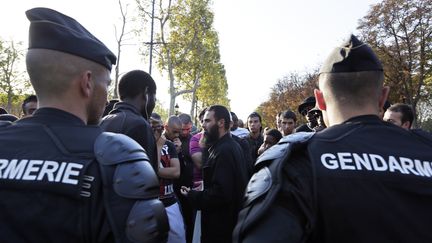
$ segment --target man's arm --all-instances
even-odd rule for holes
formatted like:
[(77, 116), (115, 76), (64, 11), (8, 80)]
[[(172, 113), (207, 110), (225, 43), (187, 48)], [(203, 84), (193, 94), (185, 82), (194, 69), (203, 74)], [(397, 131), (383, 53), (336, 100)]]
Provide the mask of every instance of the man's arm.
[(159, 166), (159, 170), (158, 173), (159, 177), (166, 179), (175, 179), (179, 178), (180, 174), (180, 164), (175, 147), (174, 146), (171, 142), (167, 141), (167, 145), (168, 151), (170, 158), (170, 166), (168, 167)]
[[(232, 204), (233, 186), (235, 173), (234, 158), (231, 150), (224, 150), (223, 153), (219, 153), (218, 157), (213, 166), (214, 166), (213, 175), (211, 179), (210, 185), (204, 185), (207, 187), (202, 191), (193, 191), (193, 190), (188, 193), (188, 198), (194, 207), (198, 209), (208, 209), (219, 208), (222, 206)], [(204, 170), (207, 168), (203, 168)]]

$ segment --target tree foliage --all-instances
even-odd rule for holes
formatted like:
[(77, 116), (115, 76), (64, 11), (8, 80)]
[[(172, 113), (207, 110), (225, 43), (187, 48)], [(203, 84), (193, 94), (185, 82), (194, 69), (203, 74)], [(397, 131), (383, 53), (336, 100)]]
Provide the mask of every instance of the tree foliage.
[(318, 76), (318, 71), (314, 71), (303, 74), (300, 74), (296, 72), (293, 72), (285, 76), (281, 79), (272, 87), (269, 99), (260, 105), (257, 110), (262, 116), (264, 125), (275, 128), (276, 127), (275, 118), (278, 113), (289, 109), (297, 113), (298, 122), (304, 122), (304, 118), (297, 112), (297, 108), (303, 101), (306, 97), (313, 96), (313, 90), (315, 89)]
[[(158, 55), (157, 63), (160, 70), (168, 74), (170, 84), (169, 91), (171, 97), (169, 114), (173, 114), (176, 97), (181, 95), (192, 102), (191, 109), (191, 113), (193, 116), (195, 105), (198, 99), (203, 106), (213, 102), (224, 104), (230, 104), (226, 96), (228, 88), (224, 67), (220, 62), (220, 58), (217, 33), (213, 28), (213, 14), (210, 9), (208, 0), (179, 0), (175, 1), (167, 0), (158, 0), (158, 10), (155, 18), (159, 24), (159, 31), (156, 37), (157, 43), (160, 44), (159, 48), (155, 49)], [(137, 0), (143, 16), (150, 16), (143, 6), (150, 6), (143, 1)], [(211, 101), (206, 97), (215, 98)]]
[(6, 94), (7, 100), (5, 103), (7, 111), (11, 113), (12, 105), (17, 95), (27, 90), (30, 85), (28, 81), (24, 78), (23, 71), (19, 71), (19, 63), (23, 56), (22, 47), (22, 43), (13, 41), (6, 41), (0, 38), (0, 93)]
[(411, 104), (417, 114), (418, 107), (418, 102), (431, 98), (431, 84), (430, 80), (432, 69), (431, 70), (432, 24), (432, 0), (384, 0), (383, 2), (373, 5), (368, 13), (359, 23), (359, 29), (365, 41), (373, 47), (383, 63), (385, 71), (385, 83), (391, 87), (390, 100), (392, 103), (401, 102)]

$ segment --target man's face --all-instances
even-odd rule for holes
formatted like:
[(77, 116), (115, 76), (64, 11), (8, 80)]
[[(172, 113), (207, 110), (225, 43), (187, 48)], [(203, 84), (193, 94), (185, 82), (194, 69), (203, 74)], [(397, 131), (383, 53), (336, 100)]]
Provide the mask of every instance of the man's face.
[(308, 122), (310, 121), (309, 119), (311, 118), (307, 116), (308, 112), (315, 107), (313, 106), (307, 106), (307, 107), (303, 109), (301, 115), (305, 117)]
[(166, 125), (165, 128), (165, 135), (167, 138), (168, 139), (172, 141), (177, 138), (179, 138), (180, 134), (182, 130), (182, 129), (181, 125), (173, 124), (171, 125)]
[(24, 117), (27, 117), (33, 115), (34, 111), (35, 112), (37, 108), (37, 102), (29, 102), (24, 105)]
[(248, 126), (249, 130), (253, 133), (259, 133), (260, 131), (261, 125), (260, 121), (258, 117), (249, 117), (248, 120)]
[(236, 115), (232, 115), (232, 125), (230, 130), (233, 131), (235, 131), (239, 126), (238, 121), (238, 117)]
[(147, 114), (151, 115), (155, 107), (156, 101), (156, 94), (154, 93), (150, 93), (149, 92), (146, 106), (147, 112)]
[[(322, 121), (322, 112), (319, 110), (310, 110), (307, 114), (306, 116), (307, 120), (307, 126), (311, 129), (312, 129), (320, 125), (319, 122)], [(325, 124), (320, 124), (323, 125)]]
[(161, 135), (163, 130), (162, 121), (160, 120), (155, 119), (151, 118), (148, 120), (150, 120), (150, 124), (154, 133), (155, 138), (158, 139)]
[(266, 150), (276, 144), (277, 144), (278, 141), (271, 135), (264, 135), (264, 146), (265, 150)]
[(181, 133), (181, 137), (183, 138), (187, 138), (189, 136), (192, 129), (192, 123), (187, 123), (189, 124), (182, 124)]
[(142, 102), (140, 106), (140, 112), (143, 117), (147, 120), (154, 109), (156, 101), (156, 94), (154, 93), (147, 93), (143, 92), (142, 97)]
[(88, 120), (87, 123), (89, 125), (95, 125), (99, 124), (106, 105), (107, 103), (107, 99), (108, 87), (111, 81), (110, 78), (110, 73), (108, 69), (105, 69), (99, 73), (93, 71), (92, 81), (94, 85), (93, 94), (90, 96), (92, 97), (87, 107)]
[(281, 131), (283, 134), (285, 136), (293, 133), (294, 129), (295, 129), (296, 123), (292, 118), (281, 118)]
[(408, 121), (404, 123), (402, 123), (402, 113), (400, 112), (396, 112), (388, 110), (384, 113), (384, 115), (383, 120), (394, 124), (395, 125), (403, 128), (409, 130), (409, 125), (410, 125)]
[(214, 111), (207, 111), (204, 116), (203, 123), (202, 125), (204, 130), (204, 136), (206, 137), (207, 143), (211, 144), (215, 142), (219, 139), (219, 128), (217, 122), (214, 117)]

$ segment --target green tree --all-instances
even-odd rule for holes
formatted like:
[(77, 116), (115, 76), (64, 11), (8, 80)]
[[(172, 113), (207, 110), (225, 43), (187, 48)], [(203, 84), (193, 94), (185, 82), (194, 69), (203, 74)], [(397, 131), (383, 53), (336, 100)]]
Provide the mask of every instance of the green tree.
[[(226, 104), (230, 102), (226, 98), (227, 89), (228, 89), (226, 78), (220, 74), (226, 74), (220, 62), (217, 32), (212, 28), (213, 20), (213, 14), (210, 10), (209, 5), (210, 1), (204, 0), (180, 0), (176, 1), (166, 0), (167, 1), (159, 0), (157, 5), (157, 13), (154, 17), (159, 26), (159, 31), (155, 38), (160, 47), (154, 49), (158, 56), (157, 61), (159, 69), (168, 74), (170, 84), (169, 89), (170, 96), (169, 115), (174, 113), (175, 100), (177, 96), (182, 96), (191, 101), (191, 115), (193, 115), (197, 100), (199, 99), (203, 105), (206, 101), (202, 100), (200, 94), (204, 92), (202, 87), (209, 87), (206, 91), (211, 92), (217, 88), (222, 89), (217, 92), (226, 99), (217, 98)], [(147, 18), (151, 15), (146, 7), (150, 6), (149, 2), (144, 0), (137, 0), (137, 1), (142, 18)]]
[(0, 92), (6, 94), (7, 99), (6, 104), (6, 111), (11, 112), (13, 102), (16, 95), (21, 93), (27, 90), (30, 85), (28, 81), (24, 79), (23, 71), (21, 71), (17, 68), (22, 57), (23, 57), (22, 44), (21, 42), (7, 41), (0, 39)]
[(318, 73), (317, 70), (303, 74), (299, 74), (298, 72), (293, 72), (285, 76), (281, 79), (272, 87), (269, 99), (261, 104), (256, 110), (262, 115), (263, 123), (270, 127), (276, 127), (275, 118), (278, 113), (289, 109), (297, 113), (298, 122), (305, 122), (304, 118), (297, 112), (297, 108), (305, 98), (312, 96), (315, 88), (318, 77)]
[(164, 108), (163, 104), (159, 101), (156, 101), (156, 105), (153, 112), (154, 112), (160, 115), (162, 120), (162, 121), (166, 121), (167, 120), (169, 116), (168, 114), (168, 110)]
[[(228, 87), (223, 66), (220, 62), (219, 41), (217, 33), (213, 28), (213, 14), (209, 8), (209, 1), (183, 0), (179, 0), (173, 10), (173, 17), (170, 23), (171, 31), (169, 41), (171, 43), (176, 43), (171, 50), (174, 62), (177, 64), (174, 73), (178, 82), (177, 87), (185, 93), (184, 97), (191, 101), (191, 109), (190, 113), (193, 117), (197, 101), (201, 101), (202, 106), (206, 106), (214, 104), (221, 104), (229, 106), (229, 101), (226, 97)], [(182, 47), (192, 43), (191, 50), (184, 55)]]
[[(390, 99), (393, 103), (400, 102), (410, 104), (413, 108), (416, 115), (418, 112), (418, 105), (420, 101), (430, 98), (430, 83), (426, 82), (427, 78), (431, 76), (432, 38), (432, 0), (385, 0), (382, 2), (371, 6), (369, 13), (359, 22), (359, 29), (367, 43), (373, 47), (383, 63), (385, 71), (385, 83), (391, 87), (391, 92)], [(416, 126), (416, 118), (413, 125)]]

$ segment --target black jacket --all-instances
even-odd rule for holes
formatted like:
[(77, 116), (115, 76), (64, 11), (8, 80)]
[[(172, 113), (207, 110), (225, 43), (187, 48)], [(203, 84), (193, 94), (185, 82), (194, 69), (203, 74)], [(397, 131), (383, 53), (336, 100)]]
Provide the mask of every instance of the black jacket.
[(243, 200), (243, 195), (247, 181), (247, 170), (240, 146), (234, 141), (229, 132), (209, 148), (209, 158), (203, 166), (203, 171), (204, 191), (191, 191), (188, 196), (189, 199), (195, 208), (202, 210), (201, 224), (202, 236), (202, 242), (231, 242), (232, 234), (237, 219), (237, 215)]
[(134, 106), (125, 102), (119, 102), (114, 105), (114, 109), (108, 115), (104, 117), (100, 125), (103, 130), (110, 132), (121, 133), (126, 135), (133, 139), (141, 145), (146, 151), (152, 165), (156, 172), (158, 167), (157, 154), (157, 149), (156, 144), (151, 126), (148, 123)]
[(101, 131), (97, 126), (87, 126), (77, 117), (69, 113), (51, 108), (40, 108), (35, 112), (34, 116), (22, 119), (9, 126), (0, 128), (0, 242), (114, 242), (104, 207), (100, 172), (93, 151), (94, 141)]
[[(251, 184), (258, 181), (259, 173), (271, 181), (252, 188), (247, 196), (249, 202), (241, 212), (234, 236), (236, 242), (262, 242), (263, 240), (271, 242), (348, 242), (432, 242), (432, 234), (429, 228), (432, 211), (430, 207), (432, 203), (432, 139), (429, 134), (406, 130), (382, 121), (376, 116), (357, 116), (341, 124), (330, 127), (314, 135), (309, 141), (301, 143), (287, 143), (284, 149), (282, 145), (276, 145), (275, 150), (266, 151), (263, 155), (280, 151), (278, 155), (270, 157), (265, 161), (265, 155), (257, 165), (265, 164), (251, 180)], [(286, 142), (291, 136), (282, 138), (281, 143)], [(292, 136), (303, 136), (297, 133)]]

